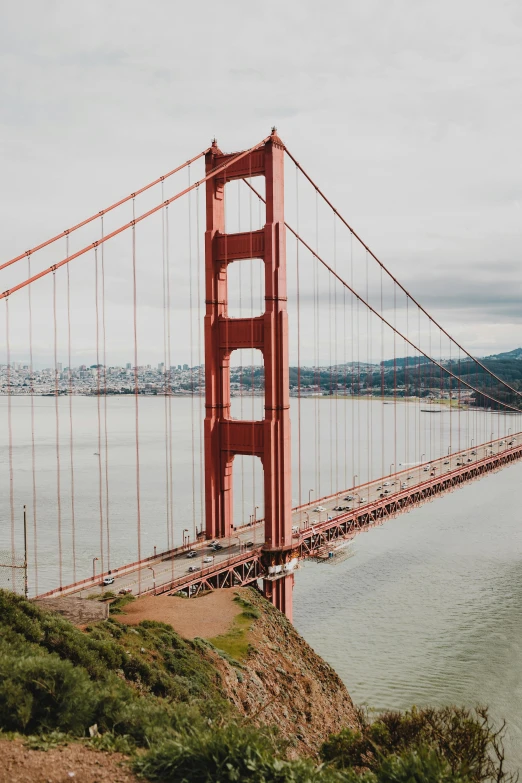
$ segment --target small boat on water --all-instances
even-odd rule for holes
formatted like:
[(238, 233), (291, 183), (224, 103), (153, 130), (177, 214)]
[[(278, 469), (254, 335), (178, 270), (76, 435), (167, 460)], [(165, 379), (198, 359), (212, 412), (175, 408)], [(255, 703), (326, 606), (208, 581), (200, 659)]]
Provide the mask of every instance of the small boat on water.
[(427, 408), (425, 409), (420, 409), (421, 412), (432, 413), (441, 413), (441, 410), (439, 409)]

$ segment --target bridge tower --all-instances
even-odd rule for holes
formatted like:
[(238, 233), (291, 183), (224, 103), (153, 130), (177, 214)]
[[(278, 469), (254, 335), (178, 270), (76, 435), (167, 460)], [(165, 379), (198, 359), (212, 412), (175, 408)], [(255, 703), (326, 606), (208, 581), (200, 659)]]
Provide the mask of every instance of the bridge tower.
[[(233, 529), (232, 466), (235, 455), (251, 455), (260, 457), (264, 472), (265, 539), (263, 557), (269, 577), (265, 582), (265, 595), (291, 619), (293, 578), (292, 572), (291, 486), (286, 252), (284, 217), (284, 146), (274, 130), (265, 144), (223, 170), (221, 174), (206, 180), (205, 274), (206, 278), (205, 352), (206, 413), (205, 422), (205, 513), (207, 538), (228, 537)], [(233, 420), (230, 415), (230, 357), (233, 349), (256, 348), (263, 353), (265, 377), (265, 418), (258, 421)], [(224, 192), (227, 181), (264, 176), (266, 187), (266, 224), (259, 231), (225, 234), (225, 207)], [(265, 271), (265, 313), (253, 318), (228, 318), (227, 268), (237, 259), (263, 259)], [(206, 157), (206, 174), (226, 163), (239, 153), (223, 154), (214, 142)]]

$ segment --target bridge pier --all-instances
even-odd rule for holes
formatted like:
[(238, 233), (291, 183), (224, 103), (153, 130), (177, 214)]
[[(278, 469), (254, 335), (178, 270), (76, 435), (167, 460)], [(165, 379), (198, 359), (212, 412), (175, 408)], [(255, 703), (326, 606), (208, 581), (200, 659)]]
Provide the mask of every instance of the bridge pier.
[(286, 615), (290, 622), (292, 622), (293, 616), (293, 597), (294, 575), (290, 574), (274, 580), (265, 579), (263, 585), (264, 596), (268, 600), (278, 609)]

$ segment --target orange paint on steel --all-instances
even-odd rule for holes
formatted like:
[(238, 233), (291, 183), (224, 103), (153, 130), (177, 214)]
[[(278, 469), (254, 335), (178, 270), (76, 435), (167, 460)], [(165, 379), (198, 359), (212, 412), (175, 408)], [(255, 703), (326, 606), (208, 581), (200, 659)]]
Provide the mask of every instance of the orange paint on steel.
[[(205, 490), (207, 538), (229, 538), (233, 528), (232, 467), (235, 455), (260, 456), (264, 467), (265, 543), (263, 549), (264, 563), (281, 568), (290, 556), (292, 544), (288, 342), (284, 205), (284, 146), (274, 130), (260, 150), (251, 156), (247, 167), (236, 167), (228, 176), (207, 183), (206, 194), (207, 228), (205, 238), (206, 299), (205, 334), (205, 367), (206, 407), (205, 430)], [(230, 415), (230, 358), (232, 351), (241, 348), (258, 348), (263, 354), (265, 373), (265, 417), (257, 421), (234, 421)], [(264, 176), (266, 184), (266, 223), (261, 231), (230, 234), (225, 233), (225, 179), (242, 179), (246, 176)], [(265, 312), (259, 317), (232, 319), (228, 317), (227, 271), (229, 263), (242, 259), (259, 258), (264, 261), (265, 281)], [(265, 594), (291, 621), (293, 575), (286, 574), (276, 581), (265, 580)], [(215, 143), (206, 158), (207, 172), (226, 158)]]
[(59, 234), (23, 253), (0, 265), (0, 271), (5, 268), (34, 253), (52, 244), (56, 241), (69, 235), (78, 229), (101, 217), (158, 184), (181, 170), (205, 155), (208, 149), (186, 162), (131, 194), (84, 220), (70, 228), (63, 231)]

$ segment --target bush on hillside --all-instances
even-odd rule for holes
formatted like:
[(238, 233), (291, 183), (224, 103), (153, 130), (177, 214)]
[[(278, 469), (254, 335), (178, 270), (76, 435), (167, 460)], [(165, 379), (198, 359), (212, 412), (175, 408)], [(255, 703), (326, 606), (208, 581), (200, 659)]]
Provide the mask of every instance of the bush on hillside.
[(96, 697), (93, 691), (91, 682), (85, 671), (53, 655), (18, 657), (3, 654), (0, 658), (0, 727), (5, 730), (31, 733), (58, 730), (81, 736), (92, 722), (96, 706)]
[(165, 783), (263, 783), (340, 783), (346, 779), (333, 770), (328, 770), (308, 760), (289, 761), (282, 758), (282, 748), (264, 731), (251, 727), (232, 723), (220, 728), (197, 733), (193, 731), (161, 743), (153, 747), (145, 754), (134, 761), (134, 770), (150, 780)]
[(455, 779), (466, 779), (475, 783), (486, 781), (508, 781), (513, 778), (504, 771), (503, 726), (496, 731), (493, 727), (486, 708), (471, 709), (453, 707), (414, 709), (405, 713), (386, 712), (373, 723), (362, 720), (360, 731), (345, 729), (324, 743), (320, 752), (322, 759), (340, 769), (362, 768), (379, 773), (383, 768), (383, 760), (417, 751), (421, 748), (431, 751), (448, 769)]

